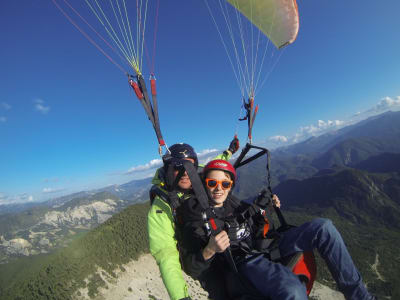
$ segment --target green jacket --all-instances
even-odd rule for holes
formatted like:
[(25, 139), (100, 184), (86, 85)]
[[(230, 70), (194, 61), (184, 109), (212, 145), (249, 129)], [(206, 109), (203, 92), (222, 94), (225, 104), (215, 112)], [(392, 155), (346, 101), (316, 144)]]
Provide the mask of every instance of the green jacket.
[[(189, 297), (187, 285), (183, 277), (183, 272), (181, 267), (175, 234), (175, 224), (174, 222), (171, 208), (168, 203), (158, 196), (156, 196), (148, 214), (148, 231), (150, 247), (150, 251), (158, 264), (163, 281), (171, 300), (178, 300), (187, 297)], [(151, 183), (163, 189), (164, 183), (160, 177), (159, 179), (159, 171), (158, 169)], [(219, 155), (214, 159), (220, 159), (229, 160), (232, 154), (224, 152), (224, 154)], [(184, 197), (183, 199), (191, 197), (178, 192), (178, 197)]]

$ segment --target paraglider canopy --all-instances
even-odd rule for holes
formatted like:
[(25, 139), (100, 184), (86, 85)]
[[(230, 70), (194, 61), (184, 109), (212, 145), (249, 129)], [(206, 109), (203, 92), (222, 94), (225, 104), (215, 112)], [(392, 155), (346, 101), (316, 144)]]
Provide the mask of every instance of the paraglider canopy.
[(277, 48), (281, 48), (293, 42), (297, 36), (299, 28), (299, 18), (296, 0), (226, 0), (239, 11), (257, 27), (261, 31), (266, 35)]

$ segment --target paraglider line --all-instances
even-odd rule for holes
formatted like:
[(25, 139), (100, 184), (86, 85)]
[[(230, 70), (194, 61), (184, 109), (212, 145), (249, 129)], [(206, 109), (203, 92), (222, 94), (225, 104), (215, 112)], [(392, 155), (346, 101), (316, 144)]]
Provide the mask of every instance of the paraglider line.
[[(134, 69), (136, 73), (139, 73), (140, 71), (137, 60), (136, 60), (134, 56), (131, 59), (130, 57), (119, 38), (119, 37), (103, 10), (97, 0), (94, 0), (95, 3), (104, 19), (104, 23), (103, 20), (93, 7), (94, 6), (90, 5), (89, 0), (85, 0), (85, 1), (104, 28), (107, 32), (109, 36), (114, 42), (118, 47), (120, 50), (124, 55), (126, 59), (129, 63)], [(107, 23), (109, 27), (106, 26)]]
[(244, 96), (244, 90), (241, 83), (242, 82), (239, 78), (237, 73), (238, 73), (235, 68), (231, 57), (228, 50), (227, 46), (223, 37), (220, 29), (213, 14), (211, 9), (207, 0), (204, 0), (209, 12), (217, 31), (221, 41), (223, 45), (228, 58), (235, 76), (239, 87), (241, 91), (243, 96)]
[(107, 58), (124, 73), (127, 73), (124, 69), (109, 56), (95, 41), (88, 36), (86, 32), (81, 29), (72, 19), (59, 5), (55, 0), (52, 0), (52, 1), (56, 6), (64, 15), (70, 22), (73, 25), (86, 37), (89, 42), (90, 42)]
[(156, 13), (155, 21), (155, 25), (153, 41), (153, 50), (152, 59), (151, 70), (150, 68), (151, 73), (154, 73), (155, 69), (155, 57), (156, 43), (158, 27), (158, 23), (159, 9), (159, 0), (157, 0)]
[(82, 16), (79, 13), (67, 0), (63, 0), (78, 17), (104, 42), (107, 46), (123, 60), (125, 60), (124, 59), (120, 54), (101, 34), (97, 32), (93, 26), (91, 26), (89, 22)]

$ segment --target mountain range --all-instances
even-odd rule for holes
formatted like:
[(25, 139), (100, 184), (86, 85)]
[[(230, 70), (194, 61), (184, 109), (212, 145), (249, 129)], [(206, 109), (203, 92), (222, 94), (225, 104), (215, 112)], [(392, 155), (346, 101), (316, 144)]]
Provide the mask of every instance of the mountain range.
[[(296, 225), (316, 217), (330, 218), (341, 233), (355, 262), (370, 290), (380, 297), (400, 299), (400, 262), (397, 245), (400, 240), (400, 112), (389, 112), (289, 147), (277, 149), (271, 152), (271, 183), (273, 190), (281, 199), (284, 213), (289, 222)], [(125, 263), (143, 253), (148, 252), (145, 220), (149, 204), (137, 204), (148, 200), (150, 178), (117, 186), (110, 186), (94, 191), (75, 194), (52, 200), (39, 206), (0, 215), (0, 279), (0, 292), (8, 299), (30, 295), (44, 295), (52, 299), (71, 299), (79, 287), (86, 286), (93, 297), (98, 291), (98, 287), (105, 283), (96, 274), (97, 266), (110, 276)], [(239, 178), (234, 193), (242, 199), (253, 199), (261, 189), (268, 187), (267, 158), (263, 157), (238, 169)], [(318, 280), (334, 287), (328, 271), (322, 260), (318, 257)], [(29, 272), (22, 273), (23, 266), (29, 266)], [(4, 274), (12, 274), (5, 279)]]
[(82, 192), (50, 200), (39, 205), (25, 208), (18, 206), (8, 210), (13, 212), (3, 213), (0, 217), (0, 263), (8, 262), (9, 258), (47, 253), (66, 245), (78, 235), (94, 228), (108, 219), (113, 215), (132, 204), (146, 201), (148, 197), (148, 191), (150, 187), (150, 179), (144, 179), (130, 182), (119, 186), (110, 186), (88, 192)]

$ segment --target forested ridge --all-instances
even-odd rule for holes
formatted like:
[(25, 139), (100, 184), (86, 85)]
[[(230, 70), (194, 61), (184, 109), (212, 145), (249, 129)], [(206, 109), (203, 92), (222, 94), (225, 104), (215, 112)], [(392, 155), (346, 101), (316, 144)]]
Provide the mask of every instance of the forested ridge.
[[(77, 292), (79, 288), (87, 288), (90, 296), (96, 295), (98, 287), (105, 284), (97, 271), (106, 272), (108, 276), (116, 277), (115, 271), (123, 268), (124, 264), (139, 257), (143, 253), (148, 253), (148, 242), (146, 220), (149, 204), (145, 203), (132, 205), (114, 216), (98, 227), (89, 232), (75, 238), (68, 247), (60, 249), (52, 254), (23, 257), (11, 263), (0, 266), (0, 299), (71, 299)], [(330, 218), (341, 233), (355, 262), (370, 290), (379, 296), (388, 296), (392, 299), (400, 299), (399, 262), (397, 243), (400, 239), (400, 231), (384, 222), (375, 222), (378, 216), (372, 216), (369, 212), (358, 209), (357, 214), (352, 214), (355, 206), (343, 206), (344, 201), (327, 199), (319, 205), (294, 207), (291, 204), (291, 194), (296, 195), (296, 188), (302, 189), (301, 181), (294, 187), (285, 187), (293, 192), (283, 195), (290, 209), (283, 209), (289, 223), (297, 225), (317, 217), (323, 217)], [(322, 260), (318, 258), (318, 280), (323, 283), (335, 288), (334, 282)], [(309, 178), (304, 184), (313, 185)], [(371, 222), (363, 222), (364, 218)], [(340, 172), (335, 176), (342, 176)], [(317, 193), (316, 197), (323, 195)], [(375, 263), (376, 269), (372, 267)]]
[[(146, 224), (146, 220), (149, 203), (143, 203), (130, 206), (114, 216), (98, 227), (84, 235), (75, 239), (68, 247), (60, 249), (52, 254), (22, 258), (8, 264), (0, 266), (0, 299), (72, 299), (72, 295), (81, 287), (87, 287), (91, 296), (96, 295), (97, 287), (103, 284), (101, 277), (96, 274), (97, 270), (102, 269), (110, 275), (115, 277), (114, 271), (120, 266), (139, 257), (143, 253), (148, 253), (148, 242)], [(85, 278), (89, 280), (85, 284)]]

